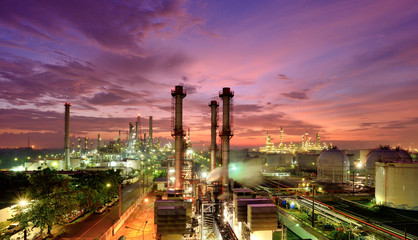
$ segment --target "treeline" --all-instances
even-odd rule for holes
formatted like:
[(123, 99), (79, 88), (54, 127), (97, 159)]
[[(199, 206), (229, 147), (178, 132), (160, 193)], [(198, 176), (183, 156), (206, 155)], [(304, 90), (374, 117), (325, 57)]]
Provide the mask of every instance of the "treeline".
[(122, 178), (120, 174), (120, 170), (115, 171), (111, 170), (81, 173), (73, 176), (60, 175), (54, 170), (47, 168), (31, 175), (28, 179), (28, 185), (26, 189), (26, 198), (27, 204), (19, 205), (15, 209), (15, 214), (12, 220), (18, 222), (25, 228), (29, 227), (30, 222), (32, 227), (39, 227), (42, 231), (47, 230), (48, 235), (51, 235), (52, 226), (56, 224), (65, 224), (71, 218), (94, 210), (107, 202), (118, 194), (118, 185), (122, 183)]

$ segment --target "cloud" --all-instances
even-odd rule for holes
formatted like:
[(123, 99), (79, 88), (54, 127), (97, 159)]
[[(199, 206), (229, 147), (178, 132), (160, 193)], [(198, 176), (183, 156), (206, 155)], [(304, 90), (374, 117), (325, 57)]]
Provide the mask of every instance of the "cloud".
[(279, 74), (274, 78), (281, 80), (289, 80), (292, 79), (287, 76), (288, 75), (283, 74)]
[(301, 100), (305, 100), (309, 99), (309, 98), (306, 93), (307, 92), (301, 92), (291, 91), (293, 92), (286, 93), (282, 93), (282, 95), (289, 98)]
[(181, 31), (189, 27), (194, 18), (187, 14), (183, 6), (184, 2), (175, 0), (169, 1), (155, 1), (151, 0), (145, 1), (134, 0), (128, 1), (85, 1), (81, 0), (67, 1), (45, 1), (34, 3), (28, 0), (16, 1), (1, 1), (0, 8), (0, 17), (2, 25), (19, 30), (24, 34), (29, 34), (40, 39), (50, 40), (62, 37), (83, 38), (89, 39), (92, 43), (106, 50), (127, 53), (134, 55), (144, 55), (144, 50), (140, 47), (146, 36), (152, 32), (164, 33), (168, 30), (175, 31)]

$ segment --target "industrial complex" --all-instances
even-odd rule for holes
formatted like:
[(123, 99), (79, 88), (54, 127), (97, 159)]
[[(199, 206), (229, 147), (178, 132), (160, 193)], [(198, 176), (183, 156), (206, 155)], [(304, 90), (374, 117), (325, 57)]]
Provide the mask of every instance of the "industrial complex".
[[(78, 171), (103, 171), (111, 169), (120, 169), (125, 178), (124, 183), (128, 185), (137, 182), (141, 193), (132, 208), (134, 213), (142, 202), (151, 200), (153, 214), (145, 217), (143, 228), (138, 230), (143, 236), (147, 225), (153, 239), (169, 240), (194, 239), (237, 239), (241, 240), (308, 239), (418, 239), (418, 163), (414, 152), (388, 146), (381, 146), (374, 149), (346, 150), (321, 142), (319, 132), (313, 141), (307, 132), (302, 134), (301, 143), (286, 142), (284, 138), (284, 128), (280, 128), (280, 142), (275, 146), (268, 131), (266, 135), (266, 145), (257, 149), (230, 150), (230, 142), (234, 135), (232, 106), (235, 93), (228, 86), (219, 91), (219, 99), (209, 100), (208, 109), (211, 115), (211, 143), (207, 151), (200, 153), (194, 152), (191, 146), (190, 131), (183, 128), (183, 104), (187, 104), (187, 90), (182, 86), (176, 86), (171, 90), (172, 102), (172, 136), (175, 142), (163, 146), (153, 139), (153, 118), (149, 117), (148, 138), (146, 133), (142, 133), (141, 117), (138, 113), (135, 124), (129, 123), (126, 140), (121, 138), (121, 131), (112, 141), (104, 142), (98, 133), (95, 149), (88, 138), (78, 139), (78, 143), (70, 144), (71, 118), (70, 113), (71, 103), (65, 103), (65, 134), (63, 155), (46, 157), (24, 162), (24, 166), (13, 170), (26, 171), (27, 175), (46, 168), (53, 168), (64, 174), (70, 175)], [(120, 233), (129, 229), (119, 209), (119, 216), (106, 233), (97, 237), (101, 239), (130, 239)], [(150, 178), (151, 174), (162, 172), (161, 177)], [(222, 144), (216, 144), (219, 136)], [(218, 116), (220, 107), (222, 115)]]

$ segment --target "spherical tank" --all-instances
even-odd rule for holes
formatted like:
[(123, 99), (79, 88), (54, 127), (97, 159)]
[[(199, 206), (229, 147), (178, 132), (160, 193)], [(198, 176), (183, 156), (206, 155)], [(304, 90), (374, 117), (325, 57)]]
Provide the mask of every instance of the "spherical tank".
[(395, 151), (399, 156), (401, 160), (401, 161), (406, 162), (412, 162), (413, 160), (411, 156), (408, 152), (409, 151), (403, 150), (405, 149), (396, 148)]
[(367, 157), (366, 166), (366, 184), (370, 187), (375, 187), (375, 162), (378, 161), (387, 162), (396, 161), (400, 161), (401, 159), (397, 153), (392, 149), (389, 147), (381, 147), (376, 149), (375, 149), (370, 152)]
[(342, 151), (337, 148), (333, 148), (335, 149), (330, 149), (323, 152), (319, 155), (317, 163), (317, 181), (321, 182), (344, 183), (349, 182), (349, 177), (350, 165), (349, 160), (346, 154)]
[(408, 162), (376, 162), (375, 168), (376, 172), (375, 194), (376, 204), (400, 209), (411, 210), (418, 210), (418, 163)]

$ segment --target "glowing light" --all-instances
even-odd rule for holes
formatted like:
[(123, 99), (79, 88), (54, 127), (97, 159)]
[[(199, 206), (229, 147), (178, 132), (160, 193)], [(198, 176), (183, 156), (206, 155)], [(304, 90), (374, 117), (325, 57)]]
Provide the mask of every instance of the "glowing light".
[(27, 204), (28, 206), (28, 201), (24, 199), (23, 199), (19, 201), (19, 205), (22, 207), (26, 206)]
[(359, 161), (356, 165), (357, 168), (362, 168), (362, 165)]
[(109, 183), (106, 184), (107, 187), (111, 187), (111, 184)]
[(149, 202), (149, 200), (150, 199), (146, 198), (145, 197), (144, 202), (148, 203), (146, 202)]
[(207, 176), (207, 172), (203, 172), (201, 175), (202, 178), (206, 178)]

